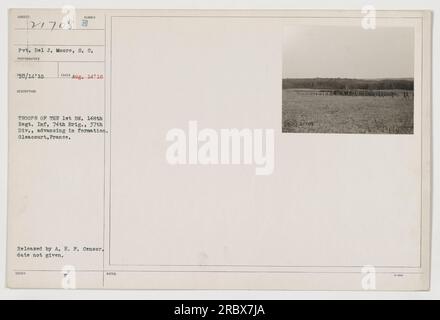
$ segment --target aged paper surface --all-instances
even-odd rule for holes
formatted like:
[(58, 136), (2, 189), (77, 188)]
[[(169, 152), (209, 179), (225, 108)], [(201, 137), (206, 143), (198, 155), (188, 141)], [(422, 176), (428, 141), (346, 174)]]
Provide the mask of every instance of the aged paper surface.
[(12, 9), (9, 13), (9, 145), (8, 286), (14, 288), (239, 289), (338, 290), (428, 290), (430, 281), (431, 71), (431, 14), (423, 11), (388, 11), (368, 13), (345, 11), (202, 11), (82, 10), (67, 7), (62, 9)]

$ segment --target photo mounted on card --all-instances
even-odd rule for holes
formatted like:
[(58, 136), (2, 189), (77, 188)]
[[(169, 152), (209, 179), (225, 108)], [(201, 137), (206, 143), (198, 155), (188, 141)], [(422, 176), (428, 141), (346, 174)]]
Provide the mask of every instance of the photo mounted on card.
[[(294, 26), (285, 30), (283, 53), (283, 132), (318, 133), (414, 134), (414, 57), (415, 53), (414, 40), (415, 35), (413, 27), (397, 27), (377, 28), (373, 30), (346, 26)], [(324, 47), (325, 53), (321, 52)]]

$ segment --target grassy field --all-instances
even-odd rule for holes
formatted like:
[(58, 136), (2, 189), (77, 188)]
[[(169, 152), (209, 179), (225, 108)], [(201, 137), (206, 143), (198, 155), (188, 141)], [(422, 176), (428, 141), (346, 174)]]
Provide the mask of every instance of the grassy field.
[(283, 89), (283, 97), (282, 132), (309, 133), (368, 133), (377, 134), (381, 133), (392, 134), (413, 134), (413, 98), (405, 98), (397, 92), (395, 97), (353, 96), (343, 96), (335, 95), (319, 96), (303, 94), (294, 89)]

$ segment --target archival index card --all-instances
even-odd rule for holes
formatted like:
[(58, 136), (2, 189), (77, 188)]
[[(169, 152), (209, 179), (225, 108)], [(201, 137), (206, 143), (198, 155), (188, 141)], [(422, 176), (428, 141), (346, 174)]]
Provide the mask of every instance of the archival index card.
[(66, 7), (62, 9), (10, 9), (9, 16), (9, 119), (8, 287), (16, 288), (237, 289), (329, 290), (428, 290), (430, 281), (431, 73), (431, 13), (422, 11), (236, 11), (86, 10)]

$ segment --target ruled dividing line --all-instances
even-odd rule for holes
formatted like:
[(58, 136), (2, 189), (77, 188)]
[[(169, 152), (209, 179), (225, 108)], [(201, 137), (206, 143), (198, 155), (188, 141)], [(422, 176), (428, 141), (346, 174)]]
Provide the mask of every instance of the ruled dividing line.
[(50, 28), (33, 28), (35, 29), (29, 28), (31, 29), (25, 28), (15, 28), (16, 31), (104, 31), (104, 29), (66, 29), (58, 28), (54, 29)]
[(81, 46), (88, 47), (104, 47), (104, 45), (98, 44), (71, 44), (73, 45), (67, 44), (14, 44), (14, 46), (68, 46), (77, 47)]
[(31, 63), (35, 63), (33, 62), (42, 63), (104, 63), (104, 61), (51, 61), (33, 60), (16, 60), (13, 62), (22, 63), (20, 62)]
[(93, 80), (98, 81), (103, 79), (95, 79), (97, 78), (90, 79), (84, 78), (86, 79), (77, 79), (70, 76), (56, 76), (52, 77), (48, 76), (45, 76), (43, 79), (39, 80), (38, 81), (50, 79), (67, 80), (78, 80), (89, 81)]
[[(245, 273), (250, 274), (254, 273), (283, 274), (363, 274), (363, 271), (269, 271), (243, 270), (239, 271), (223, 270), (104, 270), (75, 270), (75, 272), (92, 273), (110, 272), (125, 273)], [(389, 274), (393, 275), (397, 274), (408, 275), (420, 275), (425, 273), (423, 272), (406, 272), (384, 271), (376, 271), (376, 274)], [(62, 270), (55, 270), (33, 269), (30, 270), (26, 269), (17, 269), (13, 272), (39, 272), (43, 273), (48, 272), (52, 272), (59, 273), (64, 271)]]

